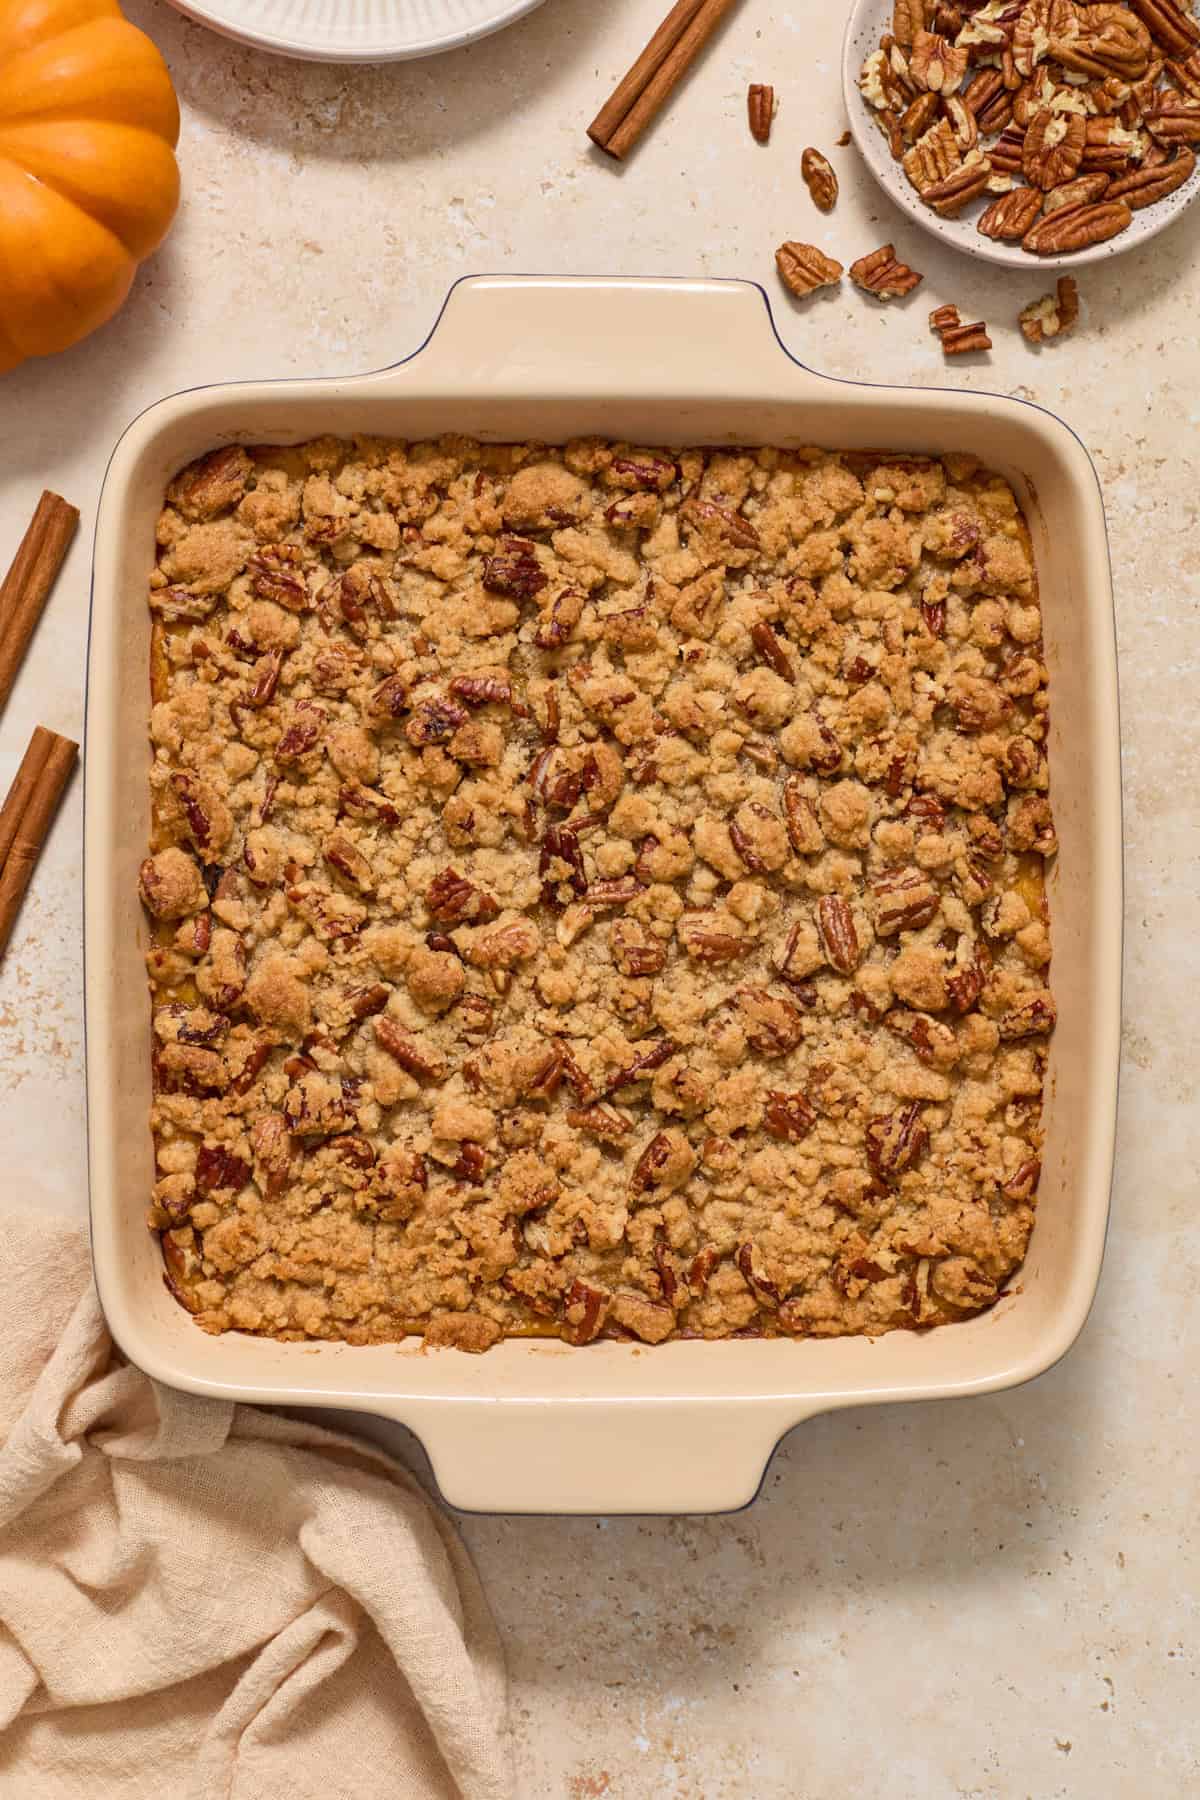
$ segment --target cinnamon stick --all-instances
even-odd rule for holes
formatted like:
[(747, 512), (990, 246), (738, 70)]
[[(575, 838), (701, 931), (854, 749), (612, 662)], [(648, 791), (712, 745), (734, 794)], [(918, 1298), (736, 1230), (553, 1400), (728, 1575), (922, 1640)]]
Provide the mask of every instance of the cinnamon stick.
[(608, 142), (646, 86), (706, 0), (677, 0), (671, 11), (659, 26), (644, 50), (631, 67), (588, 128), (587, 136), (601, 149), (607, 149)]
[(591, 125), (588, 134), (600, 149), (619, 160), (626, 156), (661, 109), (729, 11), (739, 0), (679, 0)]
[(77, 758), (79, 745), (39, 726), (35, 731), (0, 814), (0, 843), (5, 847), (0, 869), (0, 958), (4, 953), (23, 899), (64, 790)]
[(17, 673), (78, 524), (78, 510), (56, 494), (47, 490), (42, 494), (33, 517), (0, 588), (0, 711), (5, 705)]

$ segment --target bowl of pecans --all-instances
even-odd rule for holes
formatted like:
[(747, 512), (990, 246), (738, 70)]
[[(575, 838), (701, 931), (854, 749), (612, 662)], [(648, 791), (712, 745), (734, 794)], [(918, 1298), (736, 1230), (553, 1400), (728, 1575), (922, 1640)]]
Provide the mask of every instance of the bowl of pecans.
[(1119, 253), (1156, 235), (1200, 194), (1196, 147), (1200, 142), (1200, 25), (1186, 0), (1131, 0), (1126, 4), (1076, 4), (1074, 0), (856, 0), (848, 22), (842, 63), (845, 99), (854, 141), (882, 188), (915, 221), (947, 243), (992, 262), (1025, 269), (1035, 262), (1065, 269)]

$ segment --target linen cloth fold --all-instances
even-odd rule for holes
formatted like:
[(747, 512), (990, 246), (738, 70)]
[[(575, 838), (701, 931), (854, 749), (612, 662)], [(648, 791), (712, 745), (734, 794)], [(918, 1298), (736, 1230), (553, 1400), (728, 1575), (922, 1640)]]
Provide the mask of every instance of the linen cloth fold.
[(0, 1218), (0, 1790), (4, 1800), (409, 1800), (510, 1800), (502, 1650), (476, 1576), (459, 1539), (411, 1478), (383, 1453), (343, 1435), (259, 1409), (181, 1395), (126, 1364), (111, 1342), (94, 1289), (85, 1237), (68, 1221), (10, 1208)]

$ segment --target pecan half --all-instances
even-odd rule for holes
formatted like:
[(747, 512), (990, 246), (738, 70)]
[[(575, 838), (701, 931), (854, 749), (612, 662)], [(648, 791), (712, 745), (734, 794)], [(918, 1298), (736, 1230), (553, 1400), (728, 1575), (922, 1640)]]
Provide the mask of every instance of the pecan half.
[(1057, 279), (1056, 295), (1046, 295), (1024, 307), (1019, 314), (1020, 330), (1027, 341), (1036, 344), (1061, 335), (1070, 330), (1078, 318), (1079, 308), (1077, 288), (1073, 278), (1068, 276)]
[(968, 49), (956, 47), (939, 35), (925, 30), (920, 30), (915, 34), (908, 62), (909, 75), (917, 88), (942, 95), (954, 94), (961, 85), (968, 67)]
[(1144, 122), (1148, 131), (1161, 145), (1192, 145), (1200, 143), (1200, 102), (1184, 98), (1173, 90), (1164, 90), (1156, 97), (1154, 105), (1145, 113)]
[(899, 123), (900, 134), (905, 144), (911, 147), (937, 120), (941, 111), (941, 102), (937, 94), (925, 91), (916, 97), (900, 116)]
[(901, 159), (905, 173), (912, 186), (920, 193), (950, 175), (962, 163), (962, 155), (952, 127), (946, 119), (940, 118), (919, 137)]
[(884, 1180), (890, 1180), (912, 1165), (928, 1147), (929, 1137), (921, 1116), (921, 1102), (914, 1102), (896, 1113), (873, 1116), (866, 1125), (865, 1138), (867, 1157), (873, 1170)]
[(823, 287), (834, 285), (842, 278), (843, 265), (825, 254), (815, 246), (797, 241), (787, 241), (777, 248), (775, 259), (778, 272), (784, 284), (795, 297), (803, 298)]
[(1042, 110), (1034, 115), (1025, 133), (1022, 149), (1022, 169), (1029, 184), (1044, 192), (1073, 178), (1079, 169), (1087, 139), (1087, 121), (1079, 114), (1057, 114)]
[(917, 35), (925, 30), (928, 22), (929, 9), (926, 0), (893, 0), (892, 19), (892, 33), (897, 43), (906, 48), (911, 47)]
[(976, 228), (988, 238), (999, 241), (1018, 241), (1024, 237), (1041, 212), (1043, 200), (1040, 190), (1030, 187), (1018, 187), (994, 200), (979, 217)]
[(817, 854), (825, 848), (825, 835), (820, 823), (816, 804), (804, 791), (799, 777), (791, 775), (784, 784), (782, 795), (785, 821), (789, 839), (795, 852), (800, 855)]
[(1133, 211), (1139, 210), (1175, 191), (1191, 177), (1196, 165), (1195, 155), (1189, 148), (1181, 148), (1170, 161), (1151, 168), (1142, 168), (1117, 177), (1108, 188), (1106, 197), (1111, 200), (1121, 200)]
[(1005, 87), (1002, 73), (997, 69), (987, 68), (981, 70), (974, 76), (962, 95), (964, 102), (974, 113), (979, 130), (990, 136), (1005, 129), (1013, 117), (1013, 97)]
[(893, 245), (888, 243), (857, 260), (850, 268), (851, 279), (861, 288), (883, 301), (901, 297), (912, 291), (924, 277), (896, 259)]
[(987, 332), (986, 321), (969, 322), (943, 326), (939, 334), (944, 356), (951, 356), (992, 349), (992, 344)]
[(1022, 240), (1023, 247), (1035, 254), (1044, 255), (1070, 253), (1110, 239), (1128, 227), (1134, 214), (1123, 201), (1110, 202), (1106, 199), (1096, 203), (1059, 208), (1038, 220)]
[(1186, 58), (1200, 42), (1200, 27), (1190, 12), (1172, 0), (1128, 0), (1129, 8), (1147, 28), (1156, 42), (1174, 58)]
[(762, 145), (768, 142), (775, 110), (775, 89), (769, 84), (751, 83), (748, 88), (747, 101), (749, 131), (754, 140)]
[(875, 928), (879, 936), (895, 935), (900, 932), (920, 929), (930, 923), (940, 907), (940, 897), (936, 887), (921, 869), (913, 867), (900, 867), (882, 873), (871, 884), (876, 901)]
[(787, 681), (795, 681), (795, 671), (780, 636), (769, 622), (760, 620), (751, 627), (750, 634), (751, 640), (762, 658), (774, 671)]
[(861, 959), (861, 950), (852, 914), (846, 901), (841, 895), (827, 894), (818, 899), (815, 911), (818, 938), (826, 960), (839, 974), (848, 975), (852, 973)]
[(829, 213), (836, 204), (839, 190), (836, 174), (827, 158), (814, 147), (809, 146), (803, 150), (801, 160), (801, 175), (817, 208), (824, 213)]
[(452, 679), (449, 685), (450, 694), (470, 708), (477, 708), (489, 704), (500, 704), (508, 707), (519, 717), (528, 716), (528, 708), (520, 701), (515, 702), (511, 678), (506, 674), (459, 676)]

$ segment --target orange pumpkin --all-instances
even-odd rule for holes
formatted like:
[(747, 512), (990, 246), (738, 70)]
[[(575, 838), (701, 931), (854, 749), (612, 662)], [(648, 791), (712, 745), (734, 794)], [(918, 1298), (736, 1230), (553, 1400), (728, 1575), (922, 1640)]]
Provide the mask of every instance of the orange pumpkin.
[(114, 315), (129, 292), (137, 266), (163, 239), (176, 210), (180, 185), (174, 151), (180, 125), (176, 97), (163, 58), (148, 38), (124, 18), (115, 0), (0, 0), (0, 373), (30, 356), (51, 354), (80, 340)]

